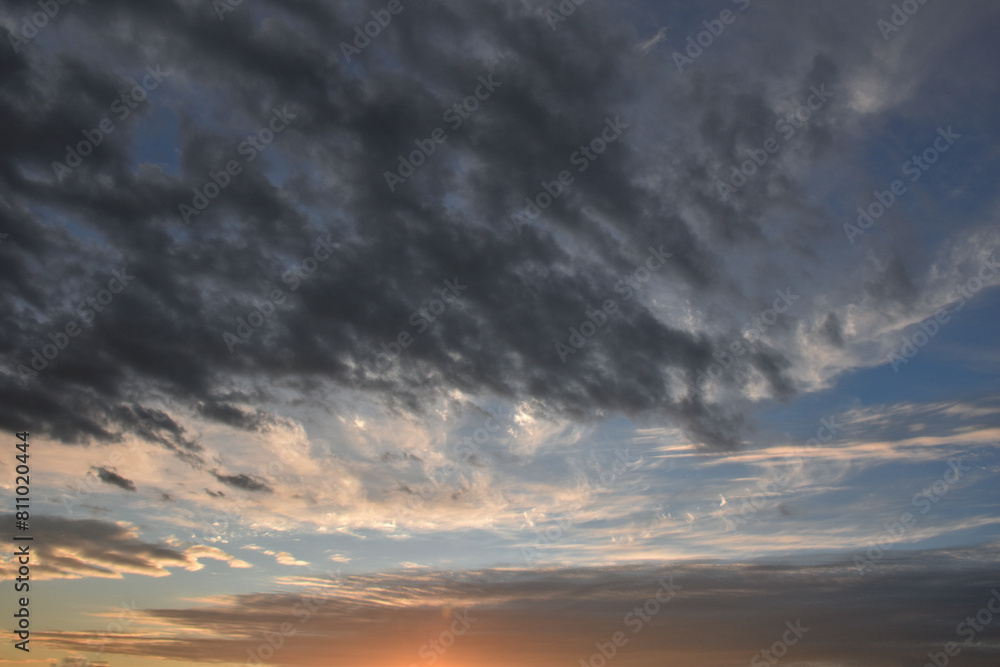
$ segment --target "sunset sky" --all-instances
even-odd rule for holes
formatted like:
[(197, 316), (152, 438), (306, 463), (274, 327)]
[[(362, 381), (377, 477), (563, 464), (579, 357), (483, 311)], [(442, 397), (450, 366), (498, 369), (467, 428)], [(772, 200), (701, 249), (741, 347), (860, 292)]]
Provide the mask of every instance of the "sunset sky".
[[(0, 457), (4, 537), (1, 664), (109, 667), (270, 664), (291, 667), (729, 667), (995, 667), (1000, 661), (1000, 290), (1000, 44), (1000, 4), (973, 1), (588, 0), (0, 0), (0, 423), (10, 444)], [(15, 528), (16, 432), (30, 431), (30, 531)], [(30, 593), (15, 593), (15, 534), (32, 536)], [(15, 648), (19, 596), (30, 597), (30, 653)]]

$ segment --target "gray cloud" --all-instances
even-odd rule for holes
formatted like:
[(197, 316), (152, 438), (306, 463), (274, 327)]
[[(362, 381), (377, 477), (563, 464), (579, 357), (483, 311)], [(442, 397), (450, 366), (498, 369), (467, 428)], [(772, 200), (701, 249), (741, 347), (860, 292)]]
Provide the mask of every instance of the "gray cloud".
[(225, 475), (216, 472), (212, 474), (219, 482), (241, 489), (249, 491), (259, 491), (272, 492), (272, 489), (263, 481), (246, 474), (242, 473), (235, 475)]
[(119, 475), (113, 471), (103, 467), (99, 467), (94, 469), (101, 481), (121, 488), (125, 490), (135, 492), (136, 488), (133, 482)]
[[(813, 166), (852, 158), (832, 137), (862, 119), (851, 107), (848, 85), (882, 48), (878, 39), (854, 35), (872, 16), (865, 3), (781, 9), (781, 30), (769, 29), (780, 9), (755, 5), (742, 19), (763, 37), (752, 45), (722, 41), (681, 74), (667, 57), (676, 37), (644, 50), (633, 48), (644, 39), (606, 7), (589, 3), (553, 32), (540, 12), (513, 2), (463, 3), (441, 0), (400, 16), (349, 65), (333, 46), (367, 16), (358, 6), (308, 2), (243, 6), (220, 23), (207, 6), (158, 0), (140, 5), (118, 1), (68, 7), (40, 39), (0, 62), (3, 87), (0, 161), (1, 258), (4, 429), (33, 423), (64, 442), (117, 441), (138, 430), (154, 396), (164, 396), (204, 418), (251, 431), (268, 427), (262, 404), (359, 388), (393, 409), (417, 412), (454, 392), (532, 400), (552, 414), (587, 421), (617, 413), (679, 425), (696, 441), (717, 448), (735, 448), (753, 425), (739, 396), (760, 380), (766, 395), (784, 399), (794, 394), (800, 354), (793, 345), (769, 344), (737, 359), (718, 392), (701, 392), (699, 376), (727, 349), (740, 322), (768, 305), (773, 290), (793, 285), (808, 303), (845, 252), (839, 229), (805, 197), (791, 154)], [(716, 183), (788, 113), (782, 106), (824, 83), (836, 94), (782, 149), (782, 154), (730, 198), (720, 196)], [(909, 241), (892, 249), (880, 272), (859, 271), (858, 287), (875, 308), (902, 315), (912, 308), (921, 282)], [(492, 74), (501, 85), (404, 184), (389, 192), (383, 174), (445, 122), (442, 112), (472, 93), (479, 77)], [(169, 75), (72, 173), (57, 181), (50, 166), (103, 119), (149, 64)], [(123, 265), (137, 277), (36, 376), (22, 371), (107, 280), (112, 268)], [(624, 301), (620, 311), (565, 365), (553, 347), (609, 297)], [(566, 168), (575, 179), (537, 221), (512, 234), (508, 218)], [(614, 288), (642, 262), (649, 246), (662, 246), (674, 256), (628, 304)], [(243, 170), (187, 225), (177, 208), (234, 158)], [(199, 467), (201, 446), (170, 417), (141, 433)], [(276, 107), (296, 117), (253, 162), (244, 162), (238, 146), (267, 123)], [(570, 157), (617, 116), (630, 127), (581, 173)], [(469, 286), (461, 301), (423, 329), (410, 317), (430, 304), (444, 279)], [(414, 341), (387, 371), (371, 372), (372, 359), (405, 330)], [(827, 345), (842, 345), (842, 331), (829, 317), (809, 329)], [(300, 268), (326, 237), (337, 250), (310, 275)], [(953, 23), (995, 19), (995, 10), (952, 13)], [(1, 4), (15, 17), (34, 5), (7, 0)], [(791, 341), (793, 325), (776, 326), (775, 336)], [(239, 337), (231, 355), (222, 334)], [(257, 307), (264, 323), (247, 326)], [(808, 324), (810, 306), (795, 316)], [(973, 83), (958, 80), (959, 96)]]
[[(198, 547), (201, 551), (186, 552), (166, 545), (147, 542), (141, 539), (135, 529), (123, 522), (66, 519), (42, 515), (32, 515), (32, 528), (46, 539), (32, 543), (31, 552), (36, 557), (31, 574), (33, 579), (121, 578), (125, 574), (138, 574), (157, 577), (169, 575), (169, 568), (200, 569), (199, 556), (223, 560), (233, 559), (217, 549)], [(0, 568), (5, 577), (14, 575), (15, 569), (7, 570), (8, 564)]]

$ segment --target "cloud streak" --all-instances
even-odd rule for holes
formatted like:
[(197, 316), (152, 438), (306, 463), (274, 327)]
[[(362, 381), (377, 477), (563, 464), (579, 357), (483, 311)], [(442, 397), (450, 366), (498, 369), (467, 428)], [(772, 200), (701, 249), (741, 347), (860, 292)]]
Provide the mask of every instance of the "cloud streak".
[[(239, 661), (285, 622), (294, 629), (272, 660), (281, 665), (319, 665), (333, 652), (358, 663), (423, 662), (418, 652), (447, 629), (458, 610), (464, 610), (476, 623), (448, 649), (448, 659), (474, 665), (574, 663), (596, 652), (594, 641), (621, 631), (630, 639), (615, 660), (628, 666), (660, 665), (665, 657), (676, 657), (713, 667), (746, 661), (780, 637), (789, 621), (809, 628), (795, 650), (796, 660), (845, 663), (877, 667), (914, 663), (931, 648), (960, 639), (955, 628), (987, 602), (996, 583), (991, 575), (990, 546), (981, 550), (903, 555), (862, 581), (847, 562), (833, 560), (812, 565), (689, 563), (652, 567), (613, 567), (535, 571), (506, 568), (464, 572), (406, 572), (348, 576), (331, 581), (320, 577), (295, 578), (288, 592), (222, 597), (188, 609), (145, 609), (141, 621), (160, 627), (156, 644), (138, 638), (116, 637), (108, 646), (110, 651), (137, 656), (164, 656), (176, 659)], [(996, 649), (988, 642), (962, 645), (963, 659), (971, 665), (991, 665)], [(78, 645), (75, 636), (46, 634), (46, 641), (70, 650)], [(667, 605), (649, 603), (665, 581), (676, 593)], [(643, 614), (643, 607), (659, 610)]]

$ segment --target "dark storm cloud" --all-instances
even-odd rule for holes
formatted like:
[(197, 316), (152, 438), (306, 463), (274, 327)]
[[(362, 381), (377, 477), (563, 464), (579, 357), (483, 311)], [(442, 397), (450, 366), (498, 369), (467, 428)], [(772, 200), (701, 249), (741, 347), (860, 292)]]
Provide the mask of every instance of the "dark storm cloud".
[(123, 489), (134, 492), (136, 491), (135, 483), (119, 475), (115, 472), (106, 468), (100, 467), (94, 469), (101, 480), (106, 483), (117, 486)]
[(218, 422), (244, 430), (255, 431), (261, 430), (267, 426), (274, 423), (274, 419), (261, 411), (250, 412), (231, 404), (220, 401), (211, 401), (197, 406), (199, 414)]
[(113, 413), (113, 418), (119, 426), (128, 431), (139, 435), (147, 440), (157, 443), (174, 452), (181, 458), (196, 466), (201, 462), (198, 452), (203, 448), (187, 436), (184, 428), (178, 424), (168, 415), (160, 410), (149, 408), (136, 404), (117, 406)]
[(830, 313), (825, 320), (821, 330), (831, 344), (837, 347), (843, 347), (844, 342), (843, 338), (842, 325), (836, 314)]
[[(156, 0), (139, 4), (120, 1), (66, 6), (63, 17), (19, 53), (0, 55), (1, 225), (8, 237), (0, 247), (5, 373), (0, 380), (3, 428), (42, 427), (61, 441), (118, 440), (134, 428), (151, 395), (165, 396), (206, 418), (250, 431), (266, 427), (267, 417), (252, 406), (277, 398), (271, 388), (290, 387), (308, 397), (331, 386), (360, 387), (385, 404), (416, 411), (451, 390), (535, 401), (553, 413), (582, 420), (615, 412), (675, 421), (700, 442), (717, 447), (736, 446), (746, 425), (739, 411), (688, 391), (729, 340), (657, 317), (646, 298), (630, 302), (566, 364), (553, 349), (643, 261), (649, 246), (666, 248), (674, 257), (647, 285), (741, 319), (765, 305), (781, 271), (769, 266), (757, 272), (727, 258), (764, 247), (760, 215), (780, 184), (789, 208), (801, 207), (788, 174), (777, 164), (727, 201), (715, 187), (721, 171), (763, 142), (779, 115), (770, 97), (704, 58), (682, 76), (633, 48), (639, 39), (609, 7), (589, 2), (553, 32), (540, 12), (512, 2), (410, 4), (349, 65), (338, 47), (374, 7), (313, 2), (243, 4), (219, 22), (209, 4)], [(841, 86), (841, 69), (832, 55), (845, 36), (801, 7), (786, 17), (806, 31), (824, 31), (816, 46), (788, 48), (797, 66), (781, 73), (800, 97), (816, 85)], [(50, 166), (104, 118), (114, 100), (141, 80), (148, 66), (162, 66), (165, 81), (73, 172), (57, 181)], [(35, 376), (22, 370), (116, 269), (125, 266), (136, 278)], [(759, 374), (777, 397), (790, 395), (789, 360), (773, 349), (742, 357), (724, 382), (739, 390)], [(837, 99), (793, 140), (796, 150), (814, 158), (830, 155), (833, 118), (846, 102)], [(509, 220), (564, 169), (575, 179), (538, 220), (515, 233)], [(414, 174), (390, 191), (383, 176), (441, 126), (448, 137)], [(630, 127), (580, 174), (569, 161), (573, 152), (600, 135), (609, 118)], [(233, 160), (241, 167), (209, 205), (185, 225), (178, 210)], [(468, 287), (457, 304), (420, 332), (412, 314), (429, 306), (446, 279)], [(169, 418), (144, 434), (198, 465), (198, 446)], [(491, 75), (499, 86), (454, 130), (441, 115)], [(277, 109), (291, 120), (251, 162), (239, 147), (269, 124)], [(912, 297), (904, 265), (897, 264), (873, 297), (904, 301)], [(372, 360), (404, 331), (414, 340), (389, 370), (373, 369)], [(816, 222), (794, 226), (786, 241), (790, 256), (808, 257)], [(139, 147), (174, 131), (179, 154), (146, 155)], [(306, 270), (325, 242), (335, 250), (310, 273)], [(5, 0), (7, 13), (18, 17), (35, 5)], [(233, 392), (236, 378), (253, 380), (256, 392)], [(776, 70), (773, 43), (761, 77)]]

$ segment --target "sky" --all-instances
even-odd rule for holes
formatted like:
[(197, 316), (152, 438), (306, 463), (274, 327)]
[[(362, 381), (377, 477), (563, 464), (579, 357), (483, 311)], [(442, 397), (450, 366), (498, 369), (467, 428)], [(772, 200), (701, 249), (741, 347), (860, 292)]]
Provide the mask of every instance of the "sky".
[[(0, 0), (0, 424), (10, 444), (0, 457), (3, 535), (1, 664), (83, 667), (283, 665), (289, 667), (647, 667), (652, 665), (826, 667), (995, 666), (1000, 658), (1000, 505), (999, 198), (1000, 6), (979, 1), (461, 0)], [(31, 577), (15, 589), (25, 559)]]

